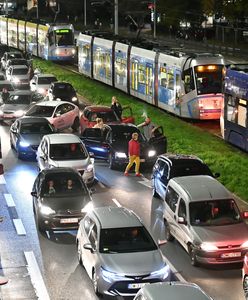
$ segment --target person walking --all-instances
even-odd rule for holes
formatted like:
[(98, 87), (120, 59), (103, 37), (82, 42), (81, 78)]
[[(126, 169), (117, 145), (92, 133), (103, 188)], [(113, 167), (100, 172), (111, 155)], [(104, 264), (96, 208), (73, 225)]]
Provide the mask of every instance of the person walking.
[(135, 163), (135, 176), (140, 177), (141, 175), (139, 171), (140, 163), (140, 144), (138, 140), (138, 136), (139, 136), (137, 132), (134, 132), (130, 141), (129, 142), (128, 146), (129, 162), (125, 170), (124, 175), (128, 177), (128, 173), (133, 164)]
[(2, 98), (3, 103), (5, 103), (9, 98), (10, 94), (7, 89), (7, 88), (4, 87), (2, 90), (1, 96)]
[(119, 119), (121, 119), (122, 113), (123, 110), (121, 105), (118, 101), (115, 95), (114, 97), (113, 95), (112, 100), (111, 109), (115, 112)]

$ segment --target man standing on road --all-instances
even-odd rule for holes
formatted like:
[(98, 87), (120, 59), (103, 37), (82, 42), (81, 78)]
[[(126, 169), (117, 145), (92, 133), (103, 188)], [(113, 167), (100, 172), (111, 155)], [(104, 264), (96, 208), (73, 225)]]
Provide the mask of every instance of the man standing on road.
[(152, 123), (150, 118), (145, 114), (141, 115), (144, 117), (145, 117), (145, 121), (140, 124), (137, 125), (138, 128), (142, 127), (143, 129), (144, 135), (148, 141), (153, 137), (154, 137), (154, 133), (158, 127), (159, 126), (157, 126), (153, 123)]
[(128, 176), (128, 172), (129, 170), (135, 162), (135, 176), (140, 177), (141, 175), (139, 171), (140, 163), (140, 144), (138, 141), (138, 136), (139, 136), (137, 132), (135, 132), (132, 134), (132, 138), (129, 142), (128, 146), (129, 162), (125, 170), (124, 176)]

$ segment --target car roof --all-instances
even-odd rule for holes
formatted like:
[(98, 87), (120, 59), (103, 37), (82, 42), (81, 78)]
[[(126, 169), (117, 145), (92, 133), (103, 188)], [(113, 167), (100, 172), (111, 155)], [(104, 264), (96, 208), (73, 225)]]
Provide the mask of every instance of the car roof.
[(213, 299), (207, 295), (200, 287), (193, 283), (184, 282), (180, 282), (178, 281), (176, 282), (164, 282), (156, 283), (145, 285), (142, 289), (143, 293), (147, 298), (148, 299), (161, 300), (172, 299), (177, 300), (181, 299), (186, 300), (208, 300)]
[(55, 134), (49, 134), (45, 136), (49, 139), (49, 140), (51, 144), (69, 143), (81, 143), (81, 141), (79, 137), (74, 134), (70, 133), (59, 133)]
[(39, 103), (34, 104), (36, 105), (43, 106), (48, 106), (55, 107), (60, 104), (70, 104), (76, 107), (74, 104), (66, 101), (55, 100), (51, 101), (49, 100), (47, 101), (43, 101)]
[(87, 106), (83, 109), (86, 110), (88, 110), (94, 112), (99, 112), (108, 111), (112, 111), (111, 107), (106, 106), (102, 105), (89, 105), (91, 106)]
[(16, 69), (28, 69), (27, 65), (11, 65), (11, 68)]
[(13, 91), (11, 95), (31, 95), (34, 93), (32, 91), (28, 90), (16, 90), (14, 91)]
[(190, 202), (207, 200), (228, 199), (232, 198), (231, 194), (221, 183), (214, 178), (210, 176), (206, 175), (196, 175), (192, 176), (177, 177), (170, 180), (173, 186), (173, 182), (187, 193)]
[(167, 161), (171, 161), (169, 162), (171, 163), (182, 160), (199, 160), (197, 161), (202, 162), (202, 160), (198, 157), (194, 155), (180, 154), (168, 153), (164, 153), (166, 154), (162, 154), (158, 156), (158, 159), (163, 159)]
[(72, 84), (68, 82), (62, 81), (57, 81), (52, 84), (57, 85), (61, 85), (59, 84), (64, 85), (68, 85), (72, 86)]
[(56, 79), (56, 76), (52, 74), (36, 74), (35, 76), (42, 78), (43, 77), (55, 77)]
[(99, 221), (101, 225), (101, 228), (113, 228), (128, 227), (143, 226), (142, 222), (140, 220), (134, 212), (126, 208), (122, 207), (116, 207), (107, 206), (103, 207), (98, 207), (93, 209), (91, 213), (95, 215), (95, 216)]
[(25, 124), (26, 123), (47, 123), (51, 124), (50, 123), (46, 118), (42, 117), (36, 117), (28, 116), (24, 116), (18, 119), (21, 123)]

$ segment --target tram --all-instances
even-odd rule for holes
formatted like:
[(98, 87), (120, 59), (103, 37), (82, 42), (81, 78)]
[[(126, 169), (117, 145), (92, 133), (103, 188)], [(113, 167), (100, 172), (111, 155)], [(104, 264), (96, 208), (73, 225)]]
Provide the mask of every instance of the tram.
[(28, 53), (46, 60), (59, 61), (73, 61), (76, 56), (76, 49), (74, 41), (74, 29), (72, 24), (48, 24), (22, 20), (5, 16), (0, 16), (0, 41), (1, 43)]
[(226, 71), (225, 81), (224, 86), (224, 104), (222, 110), (220, 121), (221, 131), (223, 138), (230, 143), (248, 152), (248, 64), (236, 64), (228, 67)]
[(77, 41), (78, 51), (78, 66), (79, 72), (91, 78), (112, 86), (140, 99), (150, 104), (170, 112), (183, 118), (206, 120), (219, 119), (223, 100), (222, 85), (224, 65), (225, 65), (223, 56), (219, 54), (203, 53), (184, 53), (172, 49), (165, 52), (153, 51), (122, 43), (118, 41), (109, 40), (80, 33)]

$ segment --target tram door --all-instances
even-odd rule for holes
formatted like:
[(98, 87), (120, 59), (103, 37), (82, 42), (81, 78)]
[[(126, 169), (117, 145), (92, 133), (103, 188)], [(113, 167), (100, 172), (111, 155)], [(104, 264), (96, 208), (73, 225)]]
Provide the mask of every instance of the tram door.
[(138, 89), (138, 75), (137, 77), (138, 71), (138, 63), (137, 61), (133, 61), (132, 64), (132, 73), (131, 82), (132, 90), (133, 90), (137, 91)]
[(146, 95), (150, 95), (150, 97), (153, 93), (153, 70), (151, 65), (149, 63), (146, 67)]

